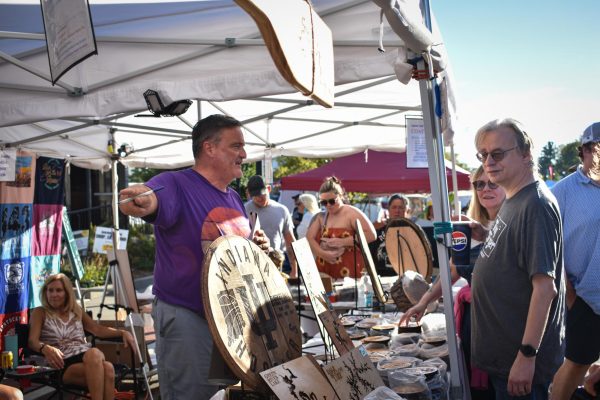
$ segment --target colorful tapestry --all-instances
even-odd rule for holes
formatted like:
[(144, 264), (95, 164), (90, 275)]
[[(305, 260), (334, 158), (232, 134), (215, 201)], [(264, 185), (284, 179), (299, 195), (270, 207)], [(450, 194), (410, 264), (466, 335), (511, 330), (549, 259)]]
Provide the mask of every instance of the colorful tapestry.
[(1, 264), (0, 285), (0, 335), (2, 339), (0, 348), (4, 348), (3, 339), (5, 335), (14, 333), (14, 325), (18, 322), (26, 323), (28, 309), (39, 305), (39, 289), (48, 275), (59, 272), (60, 262), (64, 170), (64, 161), (45, 157), (36, 158), (35, 154), (19, 151), (16, 158), (15, 180), (11, 182), (0, 182), (0, 260)]

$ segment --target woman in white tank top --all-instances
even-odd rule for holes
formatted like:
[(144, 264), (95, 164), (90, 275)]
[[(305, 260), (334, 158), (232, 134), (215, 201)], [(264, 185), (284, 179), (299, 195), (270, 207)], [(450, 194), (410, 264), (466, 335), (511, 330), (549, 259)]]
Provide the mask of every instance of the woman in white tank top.
[(63, 370), (63, 382), (87, 387), (92, 400), (106, 400), (114, 398), (114, 369), (110, 362), (105, 361), (104, 354), (99, 350), (90, 346), (85, 337), (85, 331), (102, 338), (111, 338), (122, 337), (125, 347), (130, 346), (137, 352), (134, 340), (130, 333), (97, 324), (76, 304), (72, 284), (66, 275), (60, 273), (47, 278), (40, 292), (41, 307), (35, 308), (31, 314), (28, 346), (33, 350), (41, 353), (52, 367)]

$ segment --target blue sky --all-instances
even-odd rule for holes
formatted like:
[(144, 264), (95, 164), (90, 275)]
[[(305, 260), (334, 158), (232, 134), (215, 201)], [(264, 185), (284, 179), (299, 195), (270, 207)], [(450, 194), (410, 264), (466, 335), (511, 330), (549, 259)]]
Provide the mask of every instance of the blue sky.
[(459, 160), (464, 161), (473, 166), (477, 165), (473, 140), (477, 128), (493, 118), (509, 116), (520, 120), (534, 140), (536, 158), (547, 141), (553, 141), (559, 145), (574, 141), (589, 124), (600, 120), (600, 1), (590, 0), (556, 1), (518, 0), (488, 1), (464, 0), (431, 0), (431, 5), (444, 39), (452, 67), (459, 119), (455, 142)]

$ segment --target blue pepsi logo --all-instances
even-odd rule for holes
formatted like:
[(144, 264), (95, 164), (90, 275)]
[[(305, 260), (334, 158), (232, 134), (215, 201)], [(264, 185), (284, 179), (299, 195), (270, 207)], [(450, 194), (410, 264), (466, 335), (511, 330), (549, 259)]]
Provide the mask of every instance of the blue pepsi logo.
[(452, 249), (455, 251), (461, 251), (465, 249), (467, 245), (467, 238), (466, 234), (460, 231), (453, 231), (452, 234)]

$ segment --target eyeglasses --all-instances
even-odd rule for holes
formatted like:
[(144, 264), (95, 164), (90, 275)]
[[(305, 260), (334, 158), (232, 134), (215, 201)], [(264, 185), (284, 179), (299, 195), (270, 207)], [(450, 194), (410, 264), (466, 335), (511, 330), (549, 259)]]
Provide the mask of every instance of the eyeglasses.
[(498, 184), (494, 183), (490, 181), (477, 180), (472, 182), (473, 187), (476, 191), (480, 191), (484, 190), (486, 185), (488, 186), (490, 190), (493, 190), (498, 188)]
[(334, 199), (322, 200), (319, 202), (321, 206), (325, 207), (328, 204), (332, 206), (335, 204), (336, 204), (336, 198), (332, 198)]
[(499, 162), (503, 160), (505, 156), (505, 152), (506, 153), (517, 148), (519, 146), (515, 146), (515, 147), (505, 150), (497, 150), (490, 152), (492, 153), (483, 152), (479, 152), (475, 155), (479, 161), (483, 163), (487, 160), (489, 154), (489, 156), (491, 156), (494, 161)]

